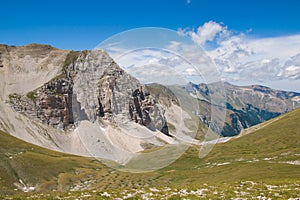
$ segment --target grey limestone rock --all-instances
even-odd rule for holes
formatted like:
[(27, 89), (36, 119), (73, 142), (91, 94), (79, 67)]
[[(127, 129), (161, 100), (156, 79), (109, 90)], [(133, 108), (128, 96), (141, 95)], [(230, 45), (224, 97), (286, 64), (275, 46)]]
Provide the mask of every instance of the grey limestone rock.
[(42, 86), (24, 96), (14, 94), (10, 96), (10, 103), (15, 110), (31, 117), (38, 119), (44, 123), (60, 129), (74, 128), (81, 120), (88, 120), (92, 122), (96, 120), (105, 120), (115, 124), (122, 123), (134, 122), (144, 126), (154, 131), (159, 130), (168, 135), (168, 129), (163, 108), (138, 80), (124, 71), (111, 59), (107, 53), (101, 50), (93, 50), (95, 51), (70, 52), (62, 68), (61, 74), (51, 80)]

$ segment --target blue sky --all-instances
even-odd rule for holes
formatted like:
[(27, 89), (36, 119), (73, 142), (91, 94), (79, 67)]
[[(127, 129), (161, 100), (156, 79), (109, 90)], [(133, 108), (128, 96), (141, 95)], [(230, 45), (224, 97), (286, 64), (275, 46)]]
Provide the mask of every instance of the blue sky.
[(300, 0), (168, 0), (105, 0), (84, 0), (63, 1), (11, 0), (1, 2), (0, 17), (0, 43), (12, 45), (23, 45), (31, 43), (49, 44), (58, 48), (75, 50), (92, 49), (104, 40), (115, 34), (134, 28), (147, 27), (161, 27), (174, 30), (189, 37), (198, 45), (203, 46), (210, 58), (214, 61), (224, 80), (235, 84), (246, 85), (257, 83), (280, 89), (300, 91)]
[(129, 29), (148, 26), (169, 28), (175, 30), (179, 28), (192, 27), (196, 28), (206, 22), (212, 20), (226, 25), (232, 30), (240, 32), (244, 32), (248, 30), (252, 30), (250, 35), (254, 37), (268, 37), (300, 33), (300, 24), (298, 20), (300, 19), (300, 1), (296, 0), (233, 0), (229, 1), (215, 0), (171, 0), (167, 1), (161, 0), (97, 0), (84, 0), (62, 1), (54, 0), (50, 1), (20, 0), (1, 1), (0, 42), (13, 45), (22, 45), (30, 43), (46, 43), (64, 49), (92, 49), (100, 42), (112, 35)]

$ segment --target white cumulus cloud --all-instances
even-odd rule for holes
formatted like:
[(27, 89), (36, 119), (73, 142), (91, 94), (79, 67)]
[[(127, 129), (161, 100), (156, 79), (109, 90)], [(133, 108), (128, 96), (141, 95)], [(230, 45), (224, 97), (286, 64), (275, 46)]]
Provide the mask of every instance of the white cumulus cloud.
[(185, 29), (180, 29), (179, 32), (181, 34), (185, 34), (191, 36), (194, 42), (200, 45), (205, 45), (205, 43), (209, 41), (213, 41), (217, 36), (222, 37), (228, 34), (228, 31), (226, 26), (222, 26), (222, 24), (212, 21), (208, 21), (210, 22), (206, 22), (203, 26), (198, 27), (196, 31)]
[[(231, 31), (224, 25), (213, 21), (209, 21), (196, 29), (195, 31), (187, 28), (179, 30), (180, 34), (184, 34), (190, 36), (193, 41), (197, 44), (203, 46), (207, 53), (214, 61), (217, 67), (222, 74), (222, 79), (234, 83), (260, 84), (271, 82), (277, 86), (275, 81), (290, 80), (285, 82), (285, 88), (289, 88), (286, 84), (290, 84), (290, 88), (294, 89), (296, 81), (300, 80), (300, 35), (294, 35), (263, 38), (254, 38), (249, 36), (249, 32), (242, 33), (238, 33)], [(215, 42), (215, 48), (207, 48), (206, 44), (208, 41)], [(300, 85), (296, 90), (300, 91)]]

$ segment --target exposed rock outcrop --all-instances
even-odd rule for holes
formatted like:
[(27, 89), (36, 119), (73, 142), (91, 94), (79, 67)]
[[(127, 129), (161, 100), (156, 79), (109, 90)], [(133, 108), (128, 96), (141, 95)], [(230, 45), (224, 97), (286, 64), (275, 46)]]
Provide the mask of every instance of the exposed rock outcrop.
[(72, 128), (83, 120), (88, 120), (92, 122), (96, 120), (106, 120), (110, 122), (119, 124), (131, 121), (138, 123), (154, 131), (158, 130), (168, 135), (168, 129), (163, 109), (139, 81), (125, 72), (104, 52), (100, 50), (91, 51), (75, 52), (71, 51), (66, 58), (64, 65), (60, 74), (39, 88), (24, 95), (14, 94), (10, 96), (10, 103), (16, 111), (21, 112), (30, 117), (32, 117), (56, 128), (63, 129), (67, 129)]

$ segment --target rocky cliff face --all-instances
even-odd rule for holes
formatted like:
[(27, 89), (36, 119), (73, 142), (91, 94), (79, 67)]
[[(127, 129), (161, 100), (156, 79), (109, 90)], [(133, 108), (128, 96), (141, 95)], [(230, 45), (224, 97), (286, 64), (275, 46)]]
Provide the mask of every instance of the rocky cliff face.
[[(33, 44), (19, 47), (4, 45), (0, 45), (0, 129), (25, 141), (51, 149), (83, 156), (93, 156), (100, 159), (112, 160), (122, 164), (135, 157), (137, 153), (146, 149), (169, 144), (177, 144), (181, 142), (176, 138), (174, 130), (179, 130), (180, 123), (167, 123), (174, 126), (171, 130), (167, 125), (166, 118), (170, 121), (168, 117), (175, 112), (184, 112), (177, 106), (175, 110), (171, 101), (165, 106), (164, 101), (160, 102), (156, 96), (136, 79), (122, 70), (106, 53), (100, 50), (77, 52), (57, 49), (48, 45)], [(171, 119), (175, 122), (182, 120), (180, 115), (176, 115)]]
[(97, 50), (98, 51), (69, 52), (63, 65), (61, 73), (45, 84), (41, 87), (29, 92), (25, 95), (17, 94), (10, 94), (10, 105), (17, 111), (39, 120), (44, 123), (60, 129), (68, 129), (72, 128), (83, 120), (88, 120), (92, 122), (96, 120), (105, 120), (119, 125), (131, 121), (147, 127), (151, 130), (158, 130), (168, 135), (168, 129), (164, 115), (163, 109), (139, 81), (125, 72), (103, 51)]

